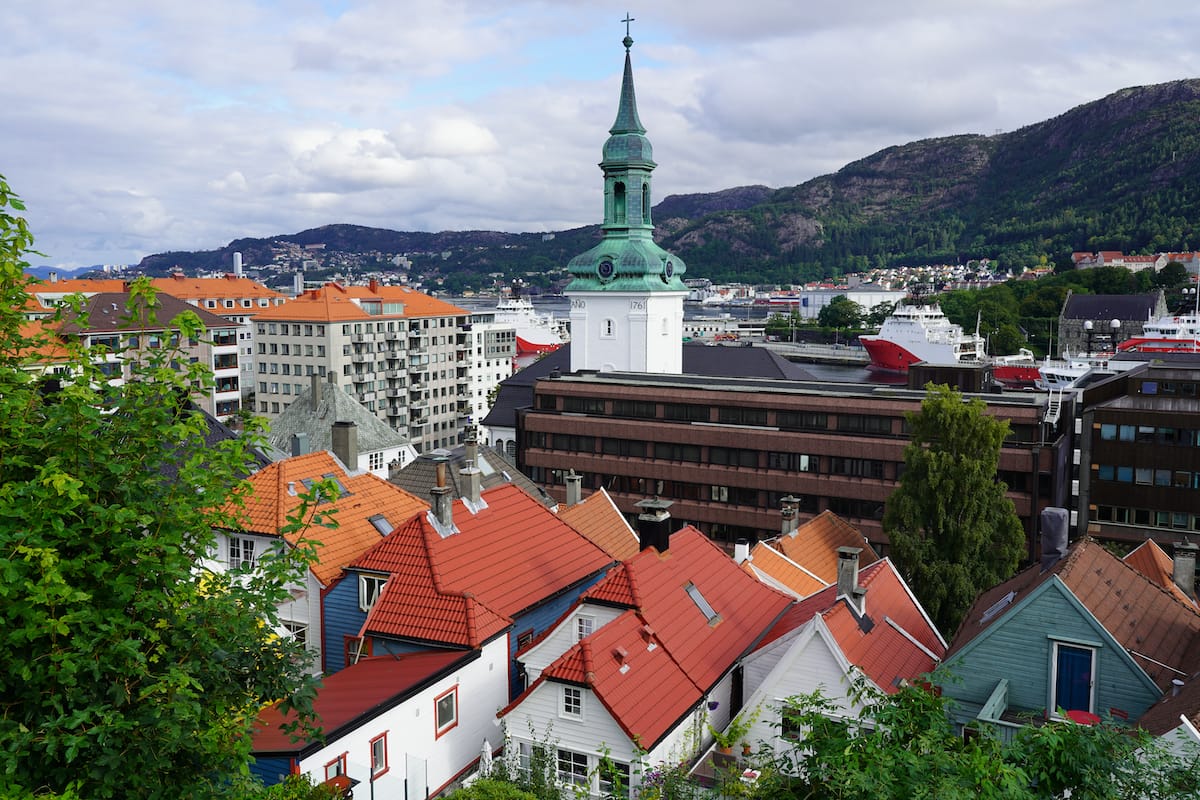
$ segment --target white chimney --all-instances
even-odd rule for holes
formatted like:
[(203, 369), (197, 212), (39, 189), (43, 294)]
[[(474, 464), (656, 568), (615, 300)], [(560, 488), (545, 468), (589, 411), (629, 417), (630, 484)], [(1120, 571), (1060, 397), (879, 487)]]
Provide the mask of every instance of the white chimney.
[(749, 559), (750, 555), (750, 546), (748, 540), (744, 539), (740, 539), (736, 541), (734, 548), (734, 559), (735, 563), (741, 564)]
[(582, 498), (582, 493), (581, 486), (583, 476), (576, 474), (572, 468), (564, 479), (566, 487), (566, 504), (568, 507), (576, 505), (580, 503)]
[(241, 277), (243, 273), (242, 253), (236, 251), (233, 255), (233, 272), (236, 277)]
[(862, 548), (843, 546), (837, 549), (838, 556), (837, 571), (837, 595), (846, 597), (859, 613), (863, 613), (865, 594), (865, 590), (858, 585), (859, 563), (859, 558)]

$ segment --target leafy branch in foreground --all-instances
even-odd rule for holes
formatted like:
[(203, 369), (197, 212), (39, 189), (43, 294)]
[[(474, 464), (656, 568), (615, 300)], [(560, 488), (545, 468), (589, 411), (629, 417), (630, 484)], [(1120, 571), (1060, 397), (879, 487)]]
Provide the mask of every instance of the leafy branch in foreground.
[[(311, 551), (282, 549), (264, 559), (253, 580), (200, 567), (214, 553), (215, 529), (235, 528), (226, 501), (245, 490), (255, 436), (207, 444), (207, 419), (188, 402), (193, 387), (212, 379), (203, 364), (189, 364), (176, 347), (120, 352), (130, 365), (125, 382), (110, 381), (97, 364), (106, 353), (60, 331), (60, 325), (81, 307), (70, 303), (43, 324), (32, 325), (20, 315), (26, 300), (25, 255), (33, 244), (17, 200), (0, 177), (0, 647), (7, 665), (0, 673), (0, 766), (7, 792), (19, 796), (186, 798), (240, 794), (247, 784), (251, 727), (262, 704), (289, 697), (303, 708), (313, 696), (306, 653), (296, 641), (277, 635), (276, 607), (307, 563)], [(133, 286), (127, 313), (131, 331), (153, 322), (156, 301), (145, 283)], [(205, 336), (194, 313), (169, 321), (182, 338)]]

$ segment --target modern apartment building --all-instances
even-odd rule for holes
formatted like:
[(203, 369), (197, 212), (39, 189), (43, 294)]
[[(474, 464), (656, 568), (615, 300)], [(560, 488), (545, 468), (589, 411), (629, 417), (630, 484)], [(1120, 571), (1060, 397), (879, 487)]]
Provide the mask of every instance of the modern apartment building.
[[(513, 366), (516, 353), (516, 331), (514, 325), (494, 322), (494, 313), (473, 314), (463, 333), (467, 346), (465, 365), (468, 381), (464, 398), (467, 404), (468, 424), (478, 426), (490, 410), (489, 394), (513, 374)], [(463, 362), (459, 362), (459, 370), (463, 369)], [(486, 442), (487, 436), (484, 431), (482, 438)]]
[(284, 304), (263, 310), (255, 316), (256, 412), (269, 419), (279, 415), (309, 384), (308, 375), (328, 376), (394, 429), (407, 433), (412, 444), (420, 451), (457, 445), (470, 412), (468, 400), (471, 340), (468, 311), (406, 287), (381, 285), (374, 282), (365, 286), (343, 286), (334, 282), (305, 292)]
[(152, 280), (152, 285), (161, 292), (177, 297), (194, 306), (238, 324), (237, 338), (242, 372), (240, 377), (244, 397), (248, 398), (254, 389), (254, 317), (261, 310), (285, 303), (287, 297), (249, 278), (232, 273), (219, 277), (199, 278), (186, 276), (179, 271), (165, 278)]
[[(145, 312), (131, 313), (128, 308), (130, 296), (128, 292), (97, 292), (86, 299), (83, 318), (67, 319), (58, 330), (63, 335), (81, 337), (87, 345), (103, 345), (110, 351), (102, 367), (111, 384), (119, 384), (130, 377), (129, 356), (139, 353), (178, 346), (189, 361), (203, 363), (211, 369), (215, 384), (209, 389), (196, 391), (192, 397), (201, 409), (219, 418), (235, 414), (241, 407), (239, 351), (236, 324), (165, 294), (158, 295), (159, 305), (151, 319)], [(205, 338), (182, 340), (176, 318), (185, 311), (197, 314), (207, 330)]]

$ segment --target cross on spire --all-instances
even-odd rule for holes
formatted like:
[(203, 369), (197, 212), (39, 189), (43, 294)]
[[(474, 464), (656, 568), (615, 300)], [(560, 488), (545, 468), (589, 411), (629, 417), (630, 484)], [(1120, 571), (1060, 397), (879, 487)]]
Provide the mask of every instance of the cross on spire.
[(627, 12), (626, 17), (622, 20), (620, 20), (626, 24), (626, 36), (628, 37), (630, 34), (630, 28), (629, 23), (636, 20), (630, 16), (629, 12)]

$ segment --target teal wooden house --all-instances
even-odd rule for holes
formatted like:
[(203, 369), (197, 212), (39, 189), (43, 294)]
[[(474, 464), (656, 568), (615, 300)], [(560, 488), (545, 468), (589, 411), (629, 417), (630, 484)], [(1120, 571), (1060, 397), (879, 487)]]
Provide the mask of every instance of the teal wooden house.
[(992, 726), (1006, 739), (1022, 725), (1063, 718), (1085, 721), (1107, 718), (1133, 723), (1172, 686), (1172, 681), (1190, 673), (1200, 661), (1200, 615), (1195, 606), (1106, 551), (1095, 540), (1083, 539), (1071, 546), (1060, 559), (1033, 566), (979, 596), (953, 639), (944, 664), (948, 676), (939, 682), (944, 696), (950, 699), (953, 719), (961, 727)]

